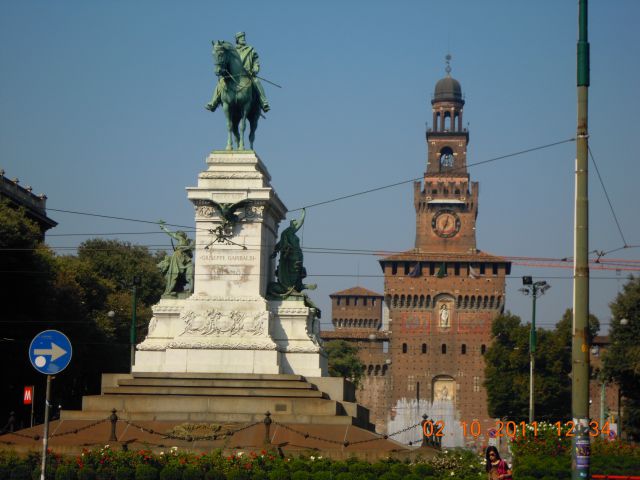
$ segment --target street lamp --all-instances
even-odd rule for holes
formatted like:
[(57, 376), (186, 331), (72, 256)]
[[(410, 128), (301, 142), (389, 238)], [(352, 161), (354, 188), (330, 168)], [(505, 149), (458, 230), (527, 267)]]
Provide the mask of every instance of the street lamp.
[(550, 287), (546, 281), (541, 281), (533, 282), (532, 277), (530, 276), (522, 276), (523, 287), (519, 291), (526, 295), (532, 295), (532, 319), (530, 333), (530, 383), (529, 406), (529, 423), (534, 422), (534, 381), (535, 359), (535, 354), (537, 338), (535, 322), (536, 316), (536, 300), (538, 296), (542, 296)]

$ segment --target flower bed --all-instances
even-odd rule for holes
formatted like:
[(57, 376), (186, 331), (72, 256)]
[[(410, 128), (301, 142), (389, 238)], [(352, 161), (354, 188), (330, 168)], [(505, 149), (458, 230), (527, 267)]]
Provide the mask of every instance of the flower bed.
[[(282, 458), (273, 451), (247, 452), (238, 452), (232, 455), (224, 455), (220, 450), (206, 455), (183, 452), (175, 447), (155, 455), (150, 450), (130, 451), (117, 451), (106, 446), (95, 450), (85, 450), (78, 457), (62, 457), (52, 453), (49, 457), (46, 480), (412, 480), (473, 479), (484, 478), (484, 461), (469, 451), (455, 450), (440, 453), (430, 460), (407, 463), (392, 459), (371, 463), (352, 458), (345, 461), (334, 461), (318, 455), (294, 458)], [(3, 452), (0, 456), (0, 480), (39, 480), (40, 457), (36, 453), (21, 457), (15, 454)]]
[[(319, 454), (294, 458), (281, 458), (275, 451), (239, 452), (227, 456), (218, 450), (208, 454), (189, 453), (174, 447), (157, 454), (149, 450), (125, 451), (112, 449), (108, 446), (93, 450), (84, 450), (80, 456), (64, 457), (51, 452), (48, 458), (46, 480), (442, 480), (449, 479), (476, 480), (486, 478), (484, 459), (469, 451), (461, 450), (444, 451), (429, 460), (410, 463), (392, 459), (371, 463), (352, 458), (345, 461), (336, 461), (324, 458)], [(570, 478), (570, 443), (565, 438), (558, 442), (558, 437), (541, 435), (536, 439), (515, 439), (512, 446), (515, 457), (514, 480), (553, 479)], [(640, 448), (625, 443), (596, 440), (592, 443), (592, 473), (630, 475), (640, 471)], [(9, 452), (0, 452), (0, 480), (40, 480), (40, 454), (35, 452), (25, 456)]]

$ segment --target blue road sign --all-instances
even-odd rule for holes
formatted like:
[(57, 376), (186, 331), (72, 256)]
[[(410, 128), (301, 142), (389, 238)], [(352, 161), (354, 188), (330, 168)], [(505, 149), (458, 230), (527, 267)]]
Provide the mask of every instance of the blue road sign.
[(56, 330), (47, 330), (38, 334), (32, 341), (29, 348), (29, 358), (34, 368), (41, 373), (48, 375), (53, 375), (58, 373), (65, 369), (69, 364), (72, 356), (72, 347), (68, 338), (62, 333)]

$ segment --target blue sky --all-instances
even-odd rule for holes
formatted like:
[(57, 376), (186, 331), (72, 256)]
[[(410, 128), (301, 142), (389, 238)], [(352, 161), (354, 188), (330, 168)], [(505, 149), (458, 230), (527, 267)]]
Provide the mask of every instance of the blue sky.
[[(48, 196), (48, 207), (193, 226), (193, 208), (186, 198), (185, 187), (194, 185), (209, 151), (224, 147), (226, 135), (222, 112), (212, 114), (203, 109), (215, 85), (210, 40), (232, 38), (241, 29), (261, 56), (263, 76), (285, 87), (281, 89), (265, 85), (272, 109), (257, 131), (256, 150), (270, 171), (275, 189), (289, 209), (421, 176), (426, 167), (425, 122), (431, 121), (430, 100), (435, 83), (444, 75), (444, 55), (452, 53), (452, 75), (460, 81), (466, 98), (465, 118), (471, 134), (467, 160), (471, 163), (574, 137), (576, 128), (575, 54), (577, 33), (577, 1), (466, 1), (179, 2), (139, 1), (0, 2), (0, 168)], [(640, 15), (640, 1), (590, 1), (589, 39), (591, 44), (590, 145), (629, 246), (640, 244), (640, 230), (635, 202), (640, 169), (637, 157), (640, 45), (634, 26)], [(497, 255), (559, 258), (572, 256), (575, 142), (471, 168), (472, 179), (480, 182), (478, 248)], [(411, 183), (310, 209), (302, 236), (306, 247), (401, 251), (412, 247), (415, 233)], [(358, 284), (382, 292), (381, 272), (374, 255), (333, 255), (307, 252), (305, 258), (310, 280), (320, 285), (311, 297), (324, 309), (323, 321), (330, 320), (329, 293)], [(571, 270), (514, 266), (508, 285), (507, 308), (529, 321), (531, 301), (518, 293), (522, 274), (548, 280), (553, 288), (538, 303), (538, 324), (552, 326), (571, 303)], [(155, 247), (169, 247), (168, 237), (161, 234), (123, 235), (156, 230), (153, 226), (49, 211), (59, 225), (47, 238), (53, 247), (74, 247), (86, 237), (55, 235), (122, 233), (115, 237)], [(591, 164), (590, 197), (591, 249), (607, 251), (624, 245)], [(592, 271), (591, 309), (606, 326), (609, 319), (608, 304), (622, 286), (627, 271)], [(640, 249), (629, 248), (604, 257), (640, 260)]]

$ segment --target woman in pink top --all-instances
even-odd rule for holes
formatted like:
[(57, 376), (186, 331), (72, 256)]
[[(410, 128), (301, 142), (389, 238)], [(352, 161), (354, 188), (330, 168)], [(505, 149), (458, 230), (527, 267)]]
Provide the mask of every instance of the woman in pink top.
[(511, 479), (511, 471), (506, 461), (501, 459), (497, 449), (495, 446), (489, 446), (486, 450), (486, 469), (488, 477), (488, 480), (506, 480)]

